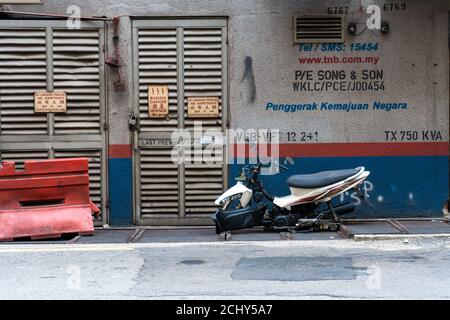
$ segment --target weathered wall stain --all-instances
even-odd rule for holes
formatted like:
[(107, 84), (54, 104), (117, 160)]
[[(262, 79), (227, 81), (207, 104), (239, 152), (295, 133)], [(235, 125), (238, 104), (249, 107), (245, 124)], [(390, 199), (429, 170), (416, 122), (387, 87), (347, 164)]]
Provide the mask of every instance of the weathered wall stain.
[(248, 94), (247, 102), (253, 104), (256, 100), (256, 87), (253, 69), (253, 62), (251, 57), (247, 56), (244, 61), (244, 65), (245, 67), (243, 76), (241, 82), (245, 84), (246, 90)]

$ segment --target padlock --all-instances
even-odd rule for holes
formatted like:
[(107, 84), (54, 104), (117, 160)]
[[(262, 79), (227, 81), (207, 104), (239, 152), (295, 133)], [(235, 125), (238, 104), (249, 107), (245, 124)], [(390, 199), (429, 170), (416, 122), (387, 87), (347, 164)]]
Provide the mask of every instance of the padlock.
[(133, 130), (135, 130), (137, 125), (137, 120), (138, 122), (136, 114), (133, 112), (132, 111), (129, 115), (128, 121), (130, 129)]

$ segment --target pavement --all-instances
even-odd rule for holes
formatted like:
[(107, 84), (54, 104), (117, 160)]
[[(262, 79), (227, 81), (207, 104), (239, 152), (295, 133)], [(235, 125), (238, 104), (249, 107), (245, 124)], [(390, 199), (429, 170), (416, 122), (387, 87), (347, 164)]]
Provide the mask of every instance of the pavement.
[[(18, 241), (0, 244), (0, 271), (4, 276), (0, 277), (0, 299), (240, 299), (450, 299), (450, 278), (447, 271), (450, 267), (450, 238), (447, 234), (450, 225), (440, 220), (426, 221), (401, 221), (401, 226), (387, 222), (371, 227), (371, 223), (348, 223), (346, 232), (297, 233), (288, 239), (280, 233), (267, 233), (257, 229), (233, 232), (227, 242), (210, 228), (180, 229), (122, 229), (96, 230), (96, 236), (42, 241)], [(356, 241), (358, 236), (375, 236), (387, 236), (379, 239), (362, 238)]]
[(61, 238), (42, 240), (20, 239), (10, 242), (0, 242), (0, 246), (10, 244), (73, 244), (116, 243), (148, 243), (209, 242), (213, 243), (224, 241), (266, 241), (297, 240), (301, 241), (310, 240), (328, 240), (351, 239), (356, 241), (373, 240), (405, 239), (414, 238), (450, 238), (450, 224), (447, 220), (437, 219), (400, 219), (346, 220), (338, 232), (299, 232), (295, 233), (283, 232), (264, 232), (262, 228), (254, 228), (229, 232), (220, 235), (216, 234), (213, 227), (136, 227), (122, 227), (112, 228), (108, 226), (97, 228), (93, 236), (65, 235)]

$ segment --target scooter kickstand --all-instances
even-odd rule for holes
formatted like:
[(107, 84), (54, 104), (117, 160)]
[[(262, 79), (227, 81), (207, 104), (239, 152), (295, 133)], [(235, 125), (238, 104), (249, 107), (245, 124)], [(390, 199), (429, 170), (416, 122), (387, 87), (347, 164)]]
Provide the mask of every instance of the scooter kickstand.
[(328, 201), (327, 204), (328, 207), (333, 216), (335, 222), (342, 222), (342, 219), (338, 217), (334, 210), (333, 205), (332, 207), (331, 201)]

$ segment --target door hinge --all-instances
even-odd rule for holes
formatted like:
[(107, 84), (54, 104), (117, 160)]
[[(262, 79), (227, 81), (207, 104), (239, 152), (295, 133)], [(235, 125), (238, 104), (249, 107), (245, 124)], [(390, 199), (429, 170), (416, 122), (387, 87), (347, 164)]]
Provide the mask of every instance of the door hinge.
[(104, 131), (108, 131), (109, 129), (109, 124), (105, 122), (103, 125), (103, 129)]

